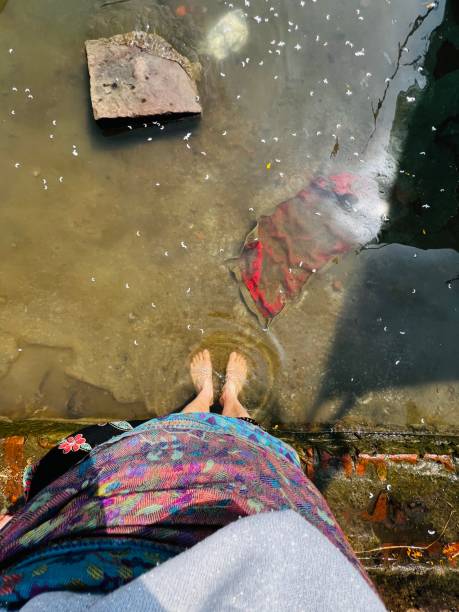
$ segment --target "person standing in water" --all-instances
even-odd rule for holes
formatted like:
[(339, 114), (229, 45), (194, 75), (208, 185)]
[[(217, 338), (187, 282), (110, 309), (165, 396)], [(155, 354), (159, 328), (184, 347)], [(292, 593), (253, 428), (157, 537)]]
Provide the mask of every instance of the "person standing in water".
[(25, 474), (24, 504), (0, 531), (0, 609), (41, 610), (51, 605), (70, 606), (72, 610), (121, 609), (123, 605), (138, 610), (301, 610), (385, 610), (366, 573), (351, 548), (322, 495), (302, 471), (298, 455), (292, 447), (265, 431), (252, 418), (239, 399), (249, 371), (245, 357), (235, 351), (230, 355), (220, 402), (223, 414), (211, 413), (214, 397), (211, 356), (207, 349), (193, 357), (189, 370), (197, 395), (181, 412), (145, 421), (120, 421), (87, 427), (63, 440)]
[[(219, 402), (223, 409), (222, 415), (229, 417), (244, 419), (255, 423), (246, 409), (239, 400), (239, 395), (247, 379), (247, 361), (242, 355), (236, 352), (232, 352), (227, 365), (225, 382)], [(183, 413), (200, 412), (208, 412), (213, 404), (214, 400), (213, 381), (212, 374), (213, 370), (209, 350), (205, 350), (196, 354), (191, 363), (190, 372), (193, 383), (198, 394), (196, 398), (183, 409)]]

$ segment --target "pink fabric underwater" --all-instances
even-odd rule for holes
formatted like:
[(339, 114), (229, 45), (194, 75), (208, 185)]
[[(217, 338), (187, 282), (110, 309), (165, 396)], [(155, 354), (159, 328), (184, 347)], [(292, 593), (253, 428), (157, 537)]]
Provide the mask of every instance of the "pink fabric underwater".
[[(305, 284), (314, 272), (319, 271), (335, 256), (344, 254), (357, 246), (360, 239), (346, 227), (345, 215), (353, 217), (356, 203), (366, 195), (366, 183), (361, 177), (348, 173), (341, 173), (327, 178), (315, 177), (307, 188), (301, 191), (294, 197), (278, 205), (271, 215), (261, 217), (256, 227), (247, 237), (241, 255), (232, 269), (241, 286), (241, 290), (248, 306), (264, 323), (268, 323), (282, 311), (288, 302), (298, 298)], [(338, 220), (334, 208), (340, 209)]]

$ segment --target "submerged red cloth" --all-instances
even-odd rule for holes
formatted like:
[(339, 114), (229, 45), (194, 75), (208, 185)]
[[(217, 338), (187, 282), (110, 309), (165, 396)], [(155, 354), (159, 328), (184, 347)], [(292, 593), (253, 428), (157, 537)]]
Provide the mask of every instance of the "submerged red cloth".
[(232, 271), (240, 281), (243, 294), (248, 306), (265, 321), (271, 320), (282, 311), (286, 304), (300, 295), (302, 289), (312, 274), (318, 271), (335, 256), (346, 252), (356, 246), (355, 237), (334, 218), (333, 210), (335, 206), (352, 215), (352, 211), (359, 198), (356, 191), (361, 178), (347, 172), (326, 178), (320, 177), (313, 179), (308, 188), (301, 191), (294, 197), (278, 205), (272, 215), (260, 217), (256, 228), (247, 237), (242, 253)]

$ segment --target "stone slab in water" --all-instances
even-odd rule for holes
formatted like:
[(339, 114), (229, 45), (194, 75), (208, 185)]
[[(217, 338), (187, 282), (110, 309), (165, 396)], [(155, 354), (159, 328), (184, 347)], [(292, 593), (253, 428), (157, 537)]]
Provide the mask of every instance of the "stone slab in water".
[(90, 79), (91, 98), (95, 120), (152, 117), (177, 117), (201, 114), (202, 110), (199, 99), (196, 81), (200, 71), (200, 65), (192, 63), (178, 52), (166, 41), (158, 35), (141, 32), (132, 32), (85, 42)]

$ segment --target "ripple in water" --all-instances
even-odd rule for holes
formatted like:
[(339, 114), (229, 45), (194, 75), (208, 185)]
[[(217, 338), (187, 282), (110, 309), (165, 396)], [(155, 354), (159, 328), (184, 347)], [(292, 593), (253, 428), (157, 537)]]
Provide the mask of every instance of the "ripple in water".
[(263, 415), (269, 412), (274, 384), (277, 373), (280, 369), (282, 360), (282, 352), (271, 336), (266, 333), (262, 336), (256, 330), (248, 328), (238, 329), (233, 321), (221, 325), (219, 329), (211, 333), (205, 340), (193, 349), (193, 354), (199, 350), (206, 348), (211, 352), (213, 362), (216, 397), (218, 397), (224, 382), (226, 366), (229, 355), (232, 351), (238, 351), (247, 358), (249, 371), (247, 383), (244, 388), (240, 399), (254, 417), (263, 420)]

